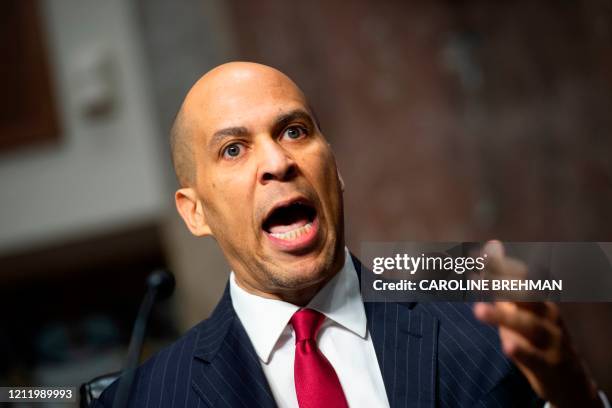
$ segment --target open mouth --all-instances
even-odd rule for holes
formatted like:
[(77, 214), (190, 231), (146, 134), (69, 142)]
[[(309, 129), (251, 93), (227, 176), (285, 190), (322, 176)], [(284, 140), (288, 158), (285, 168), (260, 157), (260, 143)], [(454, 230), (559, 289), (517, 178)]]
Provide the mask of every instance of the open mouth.
[(263, 229), (274, 244), (286, 250), (304, 249), (313, 243), (317, 235), (318, 227), (317, 212), (313, 205), (308, 201), (304, 199), (298, 199), (278, 206), (271, 211), (262, 224)]

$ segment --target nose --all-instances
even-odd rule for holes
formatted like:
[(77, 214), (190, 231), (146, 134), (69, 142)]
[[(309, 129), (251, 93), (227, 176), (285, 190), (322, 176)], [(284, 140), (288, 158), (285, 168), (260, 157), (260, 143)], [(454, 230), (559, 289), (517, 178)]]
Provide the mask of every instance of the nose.
[(258, 179), (261, 184), (266, 184), (272, 181), (290, 181), (297, 173), (297, 167), (295, 161), (285, 149), (274, 140), (269, 139), (260, 143), (258, 151), (259, 166), (258, 173)]

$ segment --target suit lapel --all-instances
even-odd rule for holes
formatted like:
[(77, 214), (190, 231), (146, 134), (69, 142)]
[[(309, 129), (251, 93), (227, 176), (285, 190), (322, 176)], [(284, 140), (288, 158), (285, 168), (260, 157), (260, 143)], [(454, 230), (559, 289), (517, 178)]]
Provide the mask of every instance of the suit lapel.
[[(438, 318), (419, 312), (414, 303), (404, 304), (389, 302), (364, 302), (368, 325), (368, 329), (372, 339), (383, 378), (389, 402), (391, 407), (434, 407), (436, 402), (437, 367)], [(357, 259), (352, 257), (361, 282), (361, 272), (363, 267)]]
[(368, 327), (374, 345), (389, 401), (391, 407), (435, 407), (436, 396), (437, 340), (438, 320), (430, 315), (420, 313), (402, 304), (384, 302), (386, 303), (364, 303), (368, 322)]
[(225, 292), (219, 304), (211, 317), (200, 330), (192, 367), (193, 373), (192, 387), (205, 404), (211, 407), (276, 407), (275, 402), (257, 356), (248, 337), (233, 308), (228, 287)]

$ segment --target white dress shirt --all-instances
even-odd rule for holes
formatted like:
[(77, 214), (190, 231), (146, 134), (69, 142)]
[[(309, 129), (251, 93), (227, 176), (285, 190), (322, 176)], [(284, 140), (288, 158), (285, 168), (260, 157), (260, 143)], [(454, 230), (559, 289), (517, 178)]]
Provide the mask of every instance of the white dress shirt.
[[(317, 342), (320, 350), (334, 367), (350, 407), (389, 407), (385, 387), (372, 340), (367, 328), (366, 316), (359, 288), (358, 278), (348, 250), (345, 250), (345, 262), (341, 271), (320, 290), (306, 307), (320, 312), (327, 317), (319, 332)], [(239, 287), (232, 272), (230, 276), (230, 293), (233, 306), (251, 341), (258, 356), (276, 402), (279, 407), (298, 407), (294, 378), (295, 335), (289, 320), (300, 307), (280, 300), (270, 299), (251, 294)]]

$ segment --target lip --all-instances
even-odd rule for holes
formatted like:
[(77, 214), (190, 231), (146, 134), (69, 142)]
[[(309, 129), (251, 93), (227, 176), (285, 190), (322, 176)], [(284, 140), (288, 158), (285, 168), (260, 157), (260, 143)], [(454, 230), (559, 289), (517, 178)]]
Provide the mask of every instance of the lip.
[[(280, 251), (294, 254), (303, 253), (314, 247), (318, 239), (320, 226), (318, 212), (312, 201), (302, 195), (298, 195), (275, 203), (267, 212), (263, 218), (261, 228), (273, 248)], [(315, 208), (315, 216), (312, 221), (310, 230), (299, 237), (292, 240), (287, 240), (273, 236), (272, 234), (264, 229), (265, 222), (273, 212), (279, 208), (297, 203), (301, 203)]]
[(292, 240), (285, 240), (274, 236), (264, 230), (265, 235), (274, 248), (283, 252), (294, 253), (303, 253), (314, 247), (317, 241), (319, 233), (319, 218), (318, 215), (312, 221), (310, 230), (299, 237)]
[(271, 207), (263, 217), (261, 225), (262, 229), (265, 222), (273, 212), (279, 208), (287, 206), (291, 204), (300, 203), (306, 204), (315, 208), (312, 202), (304, 196), (300, 195), (301, 196), (295, 196), (291, 198), (277, 202)]

